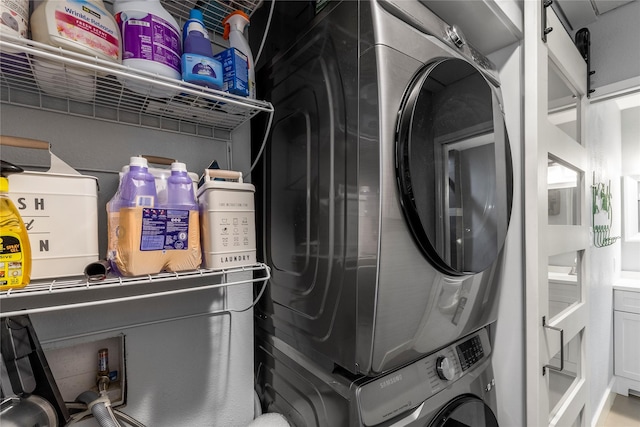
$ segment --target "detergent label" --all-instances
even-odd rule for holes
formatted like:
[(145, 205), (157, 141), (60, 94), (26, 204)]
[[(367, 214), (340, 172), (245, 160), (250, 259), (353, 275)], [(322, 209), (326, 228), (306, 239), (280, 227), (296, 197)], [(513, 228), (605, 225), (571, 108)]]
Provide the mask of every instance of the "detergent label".
[(215, 78), (216, 74), (212, 67), (208, 65), (205, 61), (203, 61), (195, 64), (191, 71), (193, 74), (205, 76), (209, 76)]
[(169, 250), (188, 250), (189, 220), (190, 210), (150, 208), (143, 208), (140, 251)]
[(176, 249), (183, 250), (188, 248), (189, 223), (190, 211), (186, 210), (169, 209), (167, 216), (167, 227), (165, 241), (165, 249)]
[(130, 59), (142, 59), (157, 62), (170, 67), (179, 73), (181, 72), (181, 40), (179, 31), (169, 22), (155, 15), (142, 12), (132, 11), (134, 12), (119, 12), (115, 17), (121, 30), (123, 47), (123, 60)]
[(119, 60), (120, 45), (118, 29), (108, 17), (112, 17), (109, 13), (85, 2), (60, 2), (55, 11), (55, 20), (59, 36), (94, 50), (99, 54), (107, 57), (113, 60)]
[(23, 281), (23, 262), (22, 245), (19, 236), (13, 233), (7, 233), (0, 236), (0, 287), (9, 287), (20, 286)]
[(222, 90), (233, 94), (243, 96), (249, 96), (248, 67), (248, 58), (240, 51), (234, 48), (229, 48), (213, 57), (222, 64), (223, 78), (223, 85)]

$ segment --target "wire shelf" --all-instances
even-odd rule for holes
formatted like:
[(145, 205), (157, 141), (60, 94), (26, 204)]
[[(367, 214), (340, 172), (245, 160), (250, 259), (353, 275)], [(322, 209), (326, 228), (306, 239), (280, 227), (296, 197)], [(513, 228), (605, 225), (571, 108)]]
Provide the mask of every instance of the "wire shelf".
[(214, 130), (232, 131), (260, 112), (273, 113), (273, 106), (268, 102), (253, 100), (135, 69), (74, 52), (25, 39), (3, 34), (0, 44), (0, 102), (121, 123), (205, 136), (213, 136)]
[(250, 16), (262, 4), (262, 0), (225, 0), (219, 1), (211, 0), (207, 1), (201, 0), (188, 0), (184, 1), (178, 0), (161, 0), (161, 3), (167, 11), (173, 15), (179, 21), (186, 21), (189, 17), (190, 10), (194, 8), (200, 9), (203, 13), (204, 23), (206, 28), (216, 33), (222, 34), (223, 30), (222, 21), (228, 14), (236, 10), (241, 10)]
[[(270, 278), (270, 268), (263, 263), (253, 265), (223, 270), (201, 269), (183, 272), (176, 272), (134, 277), (115, 277), (97, 281), (90, 281), (82, 277), (67, 278), (59, 280), (35, 281), (21, 289), (11, 289), (0, 292), (0, 317), (7, 317), (12, 315), (37, 313), (135, 300), (227, 287), (251, 283), (266, 283)], [(253, 277), (233, 280), (233, 275), (241, 273), (251, 273)], [(57, 303), (51, 296), (65, 296), (61, 303)], [(157, 286), (162, 283), (166, 286)]]

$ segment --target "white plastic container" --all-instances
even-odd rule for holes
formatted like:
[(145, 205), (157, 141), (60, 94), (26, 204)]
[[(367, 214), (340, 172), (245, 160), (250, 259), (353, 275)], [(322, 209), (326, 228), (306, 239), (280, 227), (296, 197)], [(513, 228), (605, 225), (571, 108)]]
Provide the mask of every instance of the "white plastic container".
[[(200, 242), (200, 229), (199, 212), (195, 203), (194, 180), (198, 179), (197, 175), (186, 171), (186, 164), (162, 157), (146, 156), (131, 158), (131, 163), (123, 168), (122, 180), (125, 179), (132, 166), (144, 167), (153, 177), (154, 191), (154, 200), (153, 207), (124, 205), (115, 203), (106, 208), (114, 220), (110, 225), (110, 229), (116, 232), (110, 235), (109, 249), (113, 270), (124, 276), (133, 276), (158, 273), (162, 271), (182, 271), (198, 269), (202, 261), (202, 252)], [(172, 198), (168, 194), (171, 186), (172, 170), (159, 168), (148, 168), (147, 160), (153, 163), (163, 164), (170, 163), (172, 169), (179, 169), (190, 186), (185, 188), (192, 193), (183, 198), (189, 200), (188, 205), (171, 205)], [(112, 214), (118, 209), (117, 215)]]
[[(106, 9), (102, 0), (45, 0), (33, 11), (30, 21), (32, 40), (116, 63), (121, 63), (121, 49), (120, 34), (115, 19)], [(91, 101), (95, 95), (95, 76), (93, 72), (47, 60), (39, 59), (34, 61), (34, 73), (41, 90), (52, 95), (72, 98), (83, 101)]]
[(44, 0), (32, 13), (30, 20), (32, 39), (39, 42), (81, 53), (116, 63), (121, 63), (121, 49), (120, 34), (115, 19), (106, 9), (102, 0)]
[(39, 58), (32, 60), (34, 75), (37, 82), (40, 88), (49, 95), (89, 102), (95, 97), (96, 88), (96, 84), (94, 75), (68, 65), (45, 60)]
[[(181, 60), (182, 46), (180, 28), (175, 18), (164, 9), (159, 0), (116, 0), (114, 4), (114, 11), (116, 20), (120, 29), (123, 47), (122, 64), (131, 68), (178, 80), (181, 80)], [(159, 85), (152, 85), (139, 80), (119, 77), (126, 87), (141, 94), (162, 98), (170, 97), (177, 94)]]
[[(255, 191), (254, 185), (242, 182), (242, 174), (238, 172), (216, 169), (207, 169), (204, 174), (204, 183), (198, 190), (198, 200), (201, 216), (201, 235), (203, 254), (203, 263), (207, 268), (218, 269), (225, 269), (256, 264), (256, 245), (254, 195)], [(229, 179), (225, 181), (212, 180), (217, 177)]]
[(0, 3), (0, 34), (9, 34), (18, 37), (28, 38), (29, 7), (29, 0), (16, 0), (8, 1), (2, 0)]

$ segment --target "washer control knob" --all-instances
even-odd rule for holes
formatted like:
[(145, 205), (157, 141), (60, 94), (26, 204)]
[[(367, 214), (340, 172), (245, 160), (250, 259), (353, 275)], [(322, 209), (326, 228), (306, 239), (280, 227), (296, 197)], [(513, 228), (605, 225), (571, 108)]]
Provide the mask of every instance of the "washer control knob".
[(455, 375), (455, 370), (453, 365), (446, 356), (439, 356), (436, 361), (436, 370), (439, 377), (443, 380), (449, 381), (453, 379)]
[(465, 43), (464, 35), (458, 27), (454, 25), (455, 26), (449, 26), (447, 29), (447, 36), (450, 40), (456, 47), (461, 48)]

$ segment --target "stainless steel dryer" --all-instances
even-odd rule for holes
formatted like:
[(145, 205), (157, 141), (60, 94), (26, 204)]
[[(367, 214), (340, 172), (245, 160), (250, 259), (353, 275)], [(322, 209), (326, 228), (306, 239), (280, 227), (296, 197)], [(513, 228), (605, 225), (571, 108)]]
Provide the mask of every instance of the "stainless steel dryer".
[[(376, 376), (418, 359), (495, 321), (503, 248), (511, 210), (512, 188), (511, 156), (504, 122), (498, 76), (491, 63), (467, 43), (460, 31), (444, 22), (417, 0), (328, 2), (300, 33), (288, 33), (289, 27), (276, 24), (267, 41), (267, 52), (278, 52), (270, 63), (258, 70), (259, 90), (276, 107), (273, 128), (265, 150), (261, 177), (254, 177), (263, 195), (259, 205), (262, 255), (272, 269), (269, 295), (257, 311), (257, 326), (319, 362), (337, 365), (354, 374)], [(283, 14), (295, 9), (293, 2), (276, 2)], [(287, 16), (289, 23), (300, 16)]]
[(259, 363), (256, 370), (262, 400), (267, 411), (280, 413), (286, 416), (290, 424), (296, 427), (465, 427), (497, 427), (495, 382), (491, 362), (491, 346), (487, 329), (483, 328), (441, 349), (429, 356), (375, 378), (352, 375), (343, 370), (328, 371), (290, 346), (272, 336), (259, 337), (257, 341), (257, 359)]

